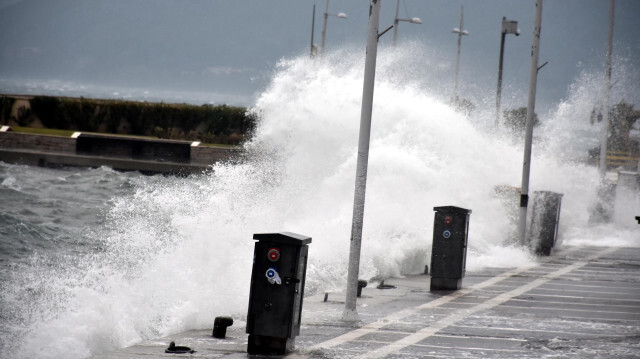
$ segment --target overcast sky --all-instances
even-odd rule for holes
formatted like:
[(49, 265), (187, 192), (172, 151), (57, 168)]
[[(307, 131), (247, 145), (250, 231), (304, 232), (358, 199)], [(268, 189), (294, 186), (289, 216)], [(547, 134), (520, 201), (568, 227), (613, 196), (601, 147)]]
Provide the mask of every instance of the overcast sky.
[[(87, 96), (116, 96), (147, 90), (168, 101), (175, 92), (210, 94), (183, 99), (190, 102), (208, 101), (250, 106), (267, 84), (276, 64), (281, 59), (307, 55), (310, 47), (312, 7), (316, 4), (315, 43), (320, 44), (325, 0), (0, 0), (0, 92), (42, 92)], [(418, 42), (433, 50), (430, 61), (437, 63), (436, 69), (451, 77), (450, 91), (453, 84), (457, 38), (450, 30), (459, 24), (460, 6), (464, 5), (464, 27), (471, 35), (463, 37), (460, 70), (460, 85), (463, 96), (474, 97), (473, 93), (496, 87), (502, 16), (519, 21), (520, 36), (509, 35), (506, 40), (504, 76), (505, 87), (525, 95), (528, 84), (535, 0), (400, 0), (400, 18), (420, 17), (422, 25), (400, 22), (399, 43)], [(609, 0), (545, 0), (539, 63), (550, 62), (540, 73), (538, 81), (538, 106), (549, 108), (564, 98), (570, 85), (581, 72), (604, 73), (608, 23)], [(347, 13), (348, 19), (329, 17), (326, 38), (326, 51), (347, 47), (365, 53), (369, 2), (365, 0), (331, 0), (329, 13)], [(614, 65), (624, 65), (625, 76), (637, 77), (640, 66), (640, 0), (617, 0), (615, 10)], [(396, 0), (382, 0), (381, 28), (391, 25), (395, 14)], [(391, 51), (392, 32), (380, 38), (380, 51)], [(634, 93), (627, 100), (640, 106), (640, 94)]]

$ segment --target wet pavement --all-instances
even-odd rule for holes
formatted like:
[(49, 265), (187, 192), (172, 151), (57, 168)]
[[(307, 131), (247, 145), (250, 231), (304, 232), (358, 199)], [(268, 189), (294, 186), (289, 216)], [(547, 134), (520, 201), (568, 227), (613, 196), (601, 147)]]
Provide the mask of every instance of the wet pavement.
[[(304, 298), (301, 334), (296, 338), (294, 351), (283, 357), (292, 358), (615, 358), (640, 358), (640, 248), (563, 247), (533, 265), (512, 269), (489, 269), (478, 272), (467, 272), (461, 290), (446, 292), (429, 292), (429, 275), (420, 275), (386, 279), (384, 284), (396, 286), (392, 289), (377, 289), (374, 283), (364, 288), (357, 309), (361, 321), (357, 324), (347, 324), (340, 320), (344, 304), (344, 294), (330, 292), (325, 302), (325, 294)], [(94, 358), (155, 358), (159, 357), (228, 358), (262, 358), (268, 356), (249, 356), (246, 351), (247, 339), (243, 322), (238, 322), (227, 329), (226, 339), (212, 338), (212, 328), (187, 332), (150, 341)], [(164, 352), (171, 341), (196, 350), (191, 354), (168, 354)]]

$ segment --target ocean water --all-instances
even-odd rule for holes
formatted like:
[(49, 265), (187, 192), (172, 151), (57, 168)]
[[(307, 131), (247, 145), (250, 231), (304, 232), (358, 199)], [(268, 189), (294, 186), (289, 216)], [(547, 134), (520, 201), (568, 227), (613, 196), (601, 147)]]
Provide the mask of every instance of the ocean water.
[[(282, 60), (274, 71), (271, 82), (252, 108), (261, 120), (252, 140), (245, 144), (246, 155), (233, 161), (212, 166), (210, 171), (186, 178), (120, 173), (108, 169), (38, 168), (0, 163), (0, 356), (4, 358), (82, 358), (184, 330), (211, 327), (215, 316), (231, 315), (243, 326), (247, 308), (254, 233), (288, 231), (311, 236), (306, 294), (345, 289), (363, 75), (363, 53), (344, 48), (315, 61), (305, 56)], [(521, 184), (522, 142), (493, 128), (492, 96), (469, 116), (455, 112), (422, 61), (428, 51), (416, 46), (379, 54), (376, 83), (360, 277), (374, 280), (422, 272), (429, 260), (433, 225), (433, 207), (452, 205), (471, 209), (467, 271), (490, 267), (512, 268), (537, 260), (514, 242), (516, 200), (513, 188)], [(610, 223), (590, 224), (589, 218), (597, 201), (598, 169), (585, 164), (586, 151), (598, 143), (598, 129), (587, 122), (597, 86), (585, 75), (553, 112), (542, 116), (533, 151), (531, 189), (564, 193), (559, 235), (564, 245), (640, 246), (640, 232), (632, 215), (640, 215), (639, 192), (630, 190), (615, 198), (616, 213)]]

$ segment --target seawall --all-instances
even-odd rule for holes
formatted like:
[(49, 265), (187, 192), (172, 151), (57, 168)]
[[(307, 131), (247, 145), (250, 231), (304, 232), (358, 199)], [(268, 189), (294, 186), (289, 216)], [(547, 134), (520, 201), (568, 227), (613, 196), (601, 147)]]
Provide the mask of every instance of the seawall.
[(241, 154), (240, 148), (203, 146), (200, 142), (156, 139), (139, 137), (76, 132), (71, 136), (56, 136), (14, 132), (7, 125), (0, 128), (0, 161), (11, 163), (47, 167), (79, 166), (84, 167), (94, 167), (107, 166), (120, 171), (139, 171), (146, 174), (186, 174), (202, 172), (218, 161), (226, 161)]

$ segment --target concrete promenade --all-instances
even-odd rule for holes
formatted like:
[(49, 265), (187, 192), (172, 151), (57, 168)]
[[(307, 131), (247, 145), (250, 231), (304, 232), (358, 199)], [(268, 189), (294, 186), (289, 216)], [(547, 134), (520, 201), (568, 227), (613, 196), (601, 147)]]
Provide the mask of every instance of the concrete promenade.
[[(385, 285), (394, 285), (394, 289), (377, 289), (375, 283), (370, 283), (357, 302), (361, 323), (349, 326), (339, 320), (344, 306), (344, 293), (330, 293), (326, 302), (324, 294), (308, 297), (304, 299), (301, 333), (296, 339), (296, 350), (284, 357), (292, 358), (640, 358), (640, 248), (566, 247), (555, 249), (552, 256), (542, 258), (533, 265), (512, 269), (491, 269), (467, 273), (461, 290), (449, 292), (429, 292), (429, 275), (419, 275), (385, 280)], [(244, 323), (235, 318), (236, 323), (227, 329), (227, 339), (212, 338), (212, 328), (191, 331), (149, 341), (94, 358), (157, 358), (161, 357), (226, 358), (249, 358)], [(171, 340), (181, 346), (188, 346), (197, 352), (191, 354), (164, 354)]]

